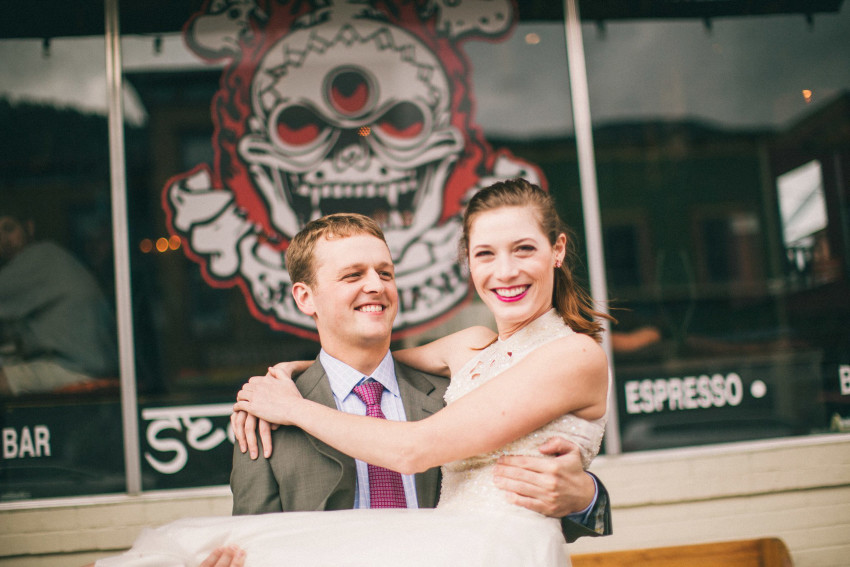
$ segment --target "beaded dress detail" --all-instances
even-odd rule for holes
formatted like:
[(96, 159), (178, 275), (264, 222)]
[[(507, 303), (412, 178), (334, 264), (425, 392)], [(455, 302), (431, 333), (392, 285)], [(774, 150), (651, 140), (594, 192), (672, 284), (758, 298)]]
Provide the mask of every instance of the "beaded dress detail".
[[(535, 431), (506, 445), (499, 450), (449, 463), (442, 467), (443, 478), (439, 508), (462, 509), (484, 509), (534, 513), (509, 503), (500, 489), (493, 484), (493, 468), (498, 458), (503, 455), (518, 455), (541, 456), (537, 448), (546, 440), (552, 437), (562, 437), (574, 443), (580, 448), (584, 467), (588, 466), (599, 450), (605, 426), (605, 418), (589, 421), (567, 414), (556, 419)], [(553, 308), (505, 340), (498, 340), (469, 361), (453, 378), (445, 396), (446, 402), (450, 404), (514, 365), (536, 349), (554, 340), (574, 334)]]

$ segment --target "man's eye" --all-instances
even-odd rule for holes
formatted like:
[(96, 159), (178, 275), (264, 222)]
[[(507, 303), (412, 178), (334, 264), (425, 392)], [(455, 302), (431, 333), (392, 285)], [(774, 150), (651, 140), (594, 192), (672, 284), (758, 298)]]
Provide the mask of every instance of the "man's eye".
[(343, 276), (343, 279), (354, 279), (358, 278), (361, 274), (358, 272), (353, 272), (355, 273), (350, 273)]
[(384, 271), (385, 272), (380, 272), (381, 277), (385, 279), (391, 280), (394, 279), (394, 275), (392, 272), (388, 272)]

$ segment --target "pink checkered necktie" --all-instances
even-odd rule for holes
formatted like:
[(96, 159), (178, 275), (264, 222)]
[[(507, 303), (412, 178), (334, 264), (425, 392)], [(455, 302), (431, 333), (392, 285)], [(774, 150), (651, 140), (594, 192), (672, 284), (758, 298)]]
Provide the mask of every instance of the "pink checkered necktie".
[[(397, 472), (367, 463), (370, 491), (370, 508), (406, 508), (407, 505), (401, 475)], [(353, 391), (367, 406), (367, 416), (386, 419), (381, 409), (380, 403), (384, 388), (382, 384), (373, 380), (369, 380), (355, 387)]]

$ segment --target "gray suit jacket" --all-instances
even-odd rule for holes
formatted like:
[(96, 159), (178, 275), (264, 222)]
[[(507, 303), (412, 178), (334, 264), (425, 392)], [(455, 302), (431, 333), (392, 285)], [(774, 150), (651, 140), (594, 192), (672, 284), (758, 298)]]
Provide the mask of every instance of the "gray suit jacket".
[[(252, 460), (235, 446), (231, 479), (234, 515), (289, 511), (330, 510), (353, 508), (356, 486), (355, 460), (296, 427), (281, 427), (272, 434), (273, 450), (271, 459), (260, 458)], [(444, 406), (443, 395), (448, 384), (448, 379), (419, 372), (396, 362), (395, 371), (407, 419), (413, 421), (422, 419), (440, 410)], [(336, 408), (328, 378), (322, 365), (318, 361), (296, 379), (296, 384), (303, 397), (332, 408)], [(435, 507), (438, 498), (440, 484), (439, 467), (416, 475), (416, 486), (419, 507)]]

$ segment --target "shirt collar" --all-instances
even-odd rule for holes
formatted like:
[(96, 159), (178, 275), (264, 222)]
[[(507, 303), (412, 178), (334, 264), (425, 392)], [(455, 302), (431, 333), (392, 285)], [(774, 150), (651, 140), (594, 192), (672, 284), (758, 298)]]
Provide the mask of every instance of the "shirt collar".
[[(320, 349), (319, 359), (328, 376), (331, 388), (337, 399), (342, 400), (346, 398), (364, 377), (364, 375), (352, 367), (328, 354), (324, 349)], [(401, 397), (396, 377), (392, 354), (388, 351), (378, 366), (369, 377), (380, 383), (392, 394)]]

